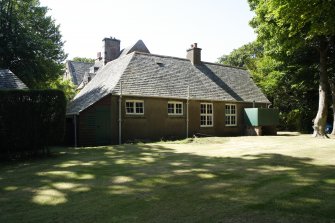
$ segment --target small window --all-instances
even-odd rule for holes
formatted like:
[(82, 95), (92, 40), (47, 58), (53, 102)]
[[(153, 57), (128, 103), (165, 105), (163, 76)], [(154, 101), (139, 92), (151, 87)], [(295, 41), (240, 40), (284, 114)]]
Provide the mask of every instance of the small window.
[(213, 125), (213, 104), (211, 103), (201, 103), (200, 106), (200, 126), (203, 127), (212, 127)]
[(125, 106), (126, 110), (126, 114), (140, 115), (144, 114), (144, 101), (136, 100), (126, 100)]
[(183, 115), (183, 103), (181, 102), (168, 102), (168, 108), (167, 106), (168, 111), (168, 115)]
[(226, 104), (225, 107), (225, 122), (226, 126), (236, 126), (237, 124), (237, 120), (236, 105), (232, 104)]

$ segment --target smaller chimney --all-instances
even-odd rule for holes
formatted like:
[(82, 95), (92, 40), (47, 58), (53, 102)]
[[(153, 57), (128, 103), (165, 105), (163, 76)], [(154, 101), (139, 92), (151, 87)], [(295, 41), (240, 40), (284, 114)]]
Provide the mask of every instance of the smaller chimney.
[(100, 60), (102, 59), (101, 54), (101, 52), (98, 52), (97, 55), (97, 60), (101, 61)]
[(201, 63), (201, 51), (202, 49), (197, 47), (197, 43), (193, 43), (195, 44), (192, 44), (190, 49), (187, 50), (187, 59), (189, 59), (193, 65), (200, 65)]

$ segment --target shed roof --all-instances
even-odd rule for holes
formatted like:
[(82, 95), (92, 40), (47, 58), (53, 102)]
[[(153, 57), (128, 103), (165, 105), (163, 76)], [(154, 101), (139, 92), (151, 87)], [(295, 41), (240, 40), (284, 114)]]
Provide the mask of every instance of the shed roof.
[(0, 69), (0, 89), (28, 89), (28, 87), (13, 73), (8, 69)]
[(200, 65), (195, 66), (187, 59), (136, 52), (134, 52), (110, 62), (100, 70), (99, 70), (94, 79), (85, 86), (68, 105), (67, 114), (77, 114), (96, 102), (108, 94), (120, 95), (120, 84), (122, 81), (122, 94), (130, 96), (155, 97), (176, 98), (188, 98), (188, 86), (189, 88), (189, 95), (191, 100), (208, 100), (250, 102), (254, 101), (259, 102), (270, 103), (261, 91), (255, 84), (246, 70), (217, 64), (204, 62)]

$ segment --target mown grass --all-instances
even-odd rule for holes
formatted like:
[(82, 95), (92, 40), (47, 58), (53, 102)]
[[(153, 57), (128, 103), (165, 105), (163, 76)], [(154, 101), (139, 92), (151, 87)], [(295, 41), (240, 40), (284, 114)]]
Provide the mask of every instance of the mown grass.
[(166, 142), (102, 147), (80, 148), (56, 148), (52, 150), (54, 155), (47, 159), (1, 164), (0, 169), (0, 222), (212, 222), (335, 222), (335, 139), (317, 139), (307, 135), (289, 134), (280, 136), (266, 137), (245, 137), (205, 138), (172, 142)]

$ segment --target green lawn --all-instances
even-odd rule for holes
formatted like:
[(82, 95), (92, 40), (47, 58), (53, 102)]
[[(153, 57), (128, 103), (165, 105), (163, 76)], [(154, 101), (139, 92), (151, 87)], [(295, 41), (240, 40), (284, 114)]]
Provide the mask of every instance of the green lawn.
[(335, 139), (314, 139), (310, 135), (284, 134), (279, 136), (247, 137), (205, 138), (172, 142), (87, 148), (53, 148), (54, 156), (46, 159), (3, 164), (0, 167), (0, 222), (41, 222), (170, 222), (314, 222), (335, 222)]

